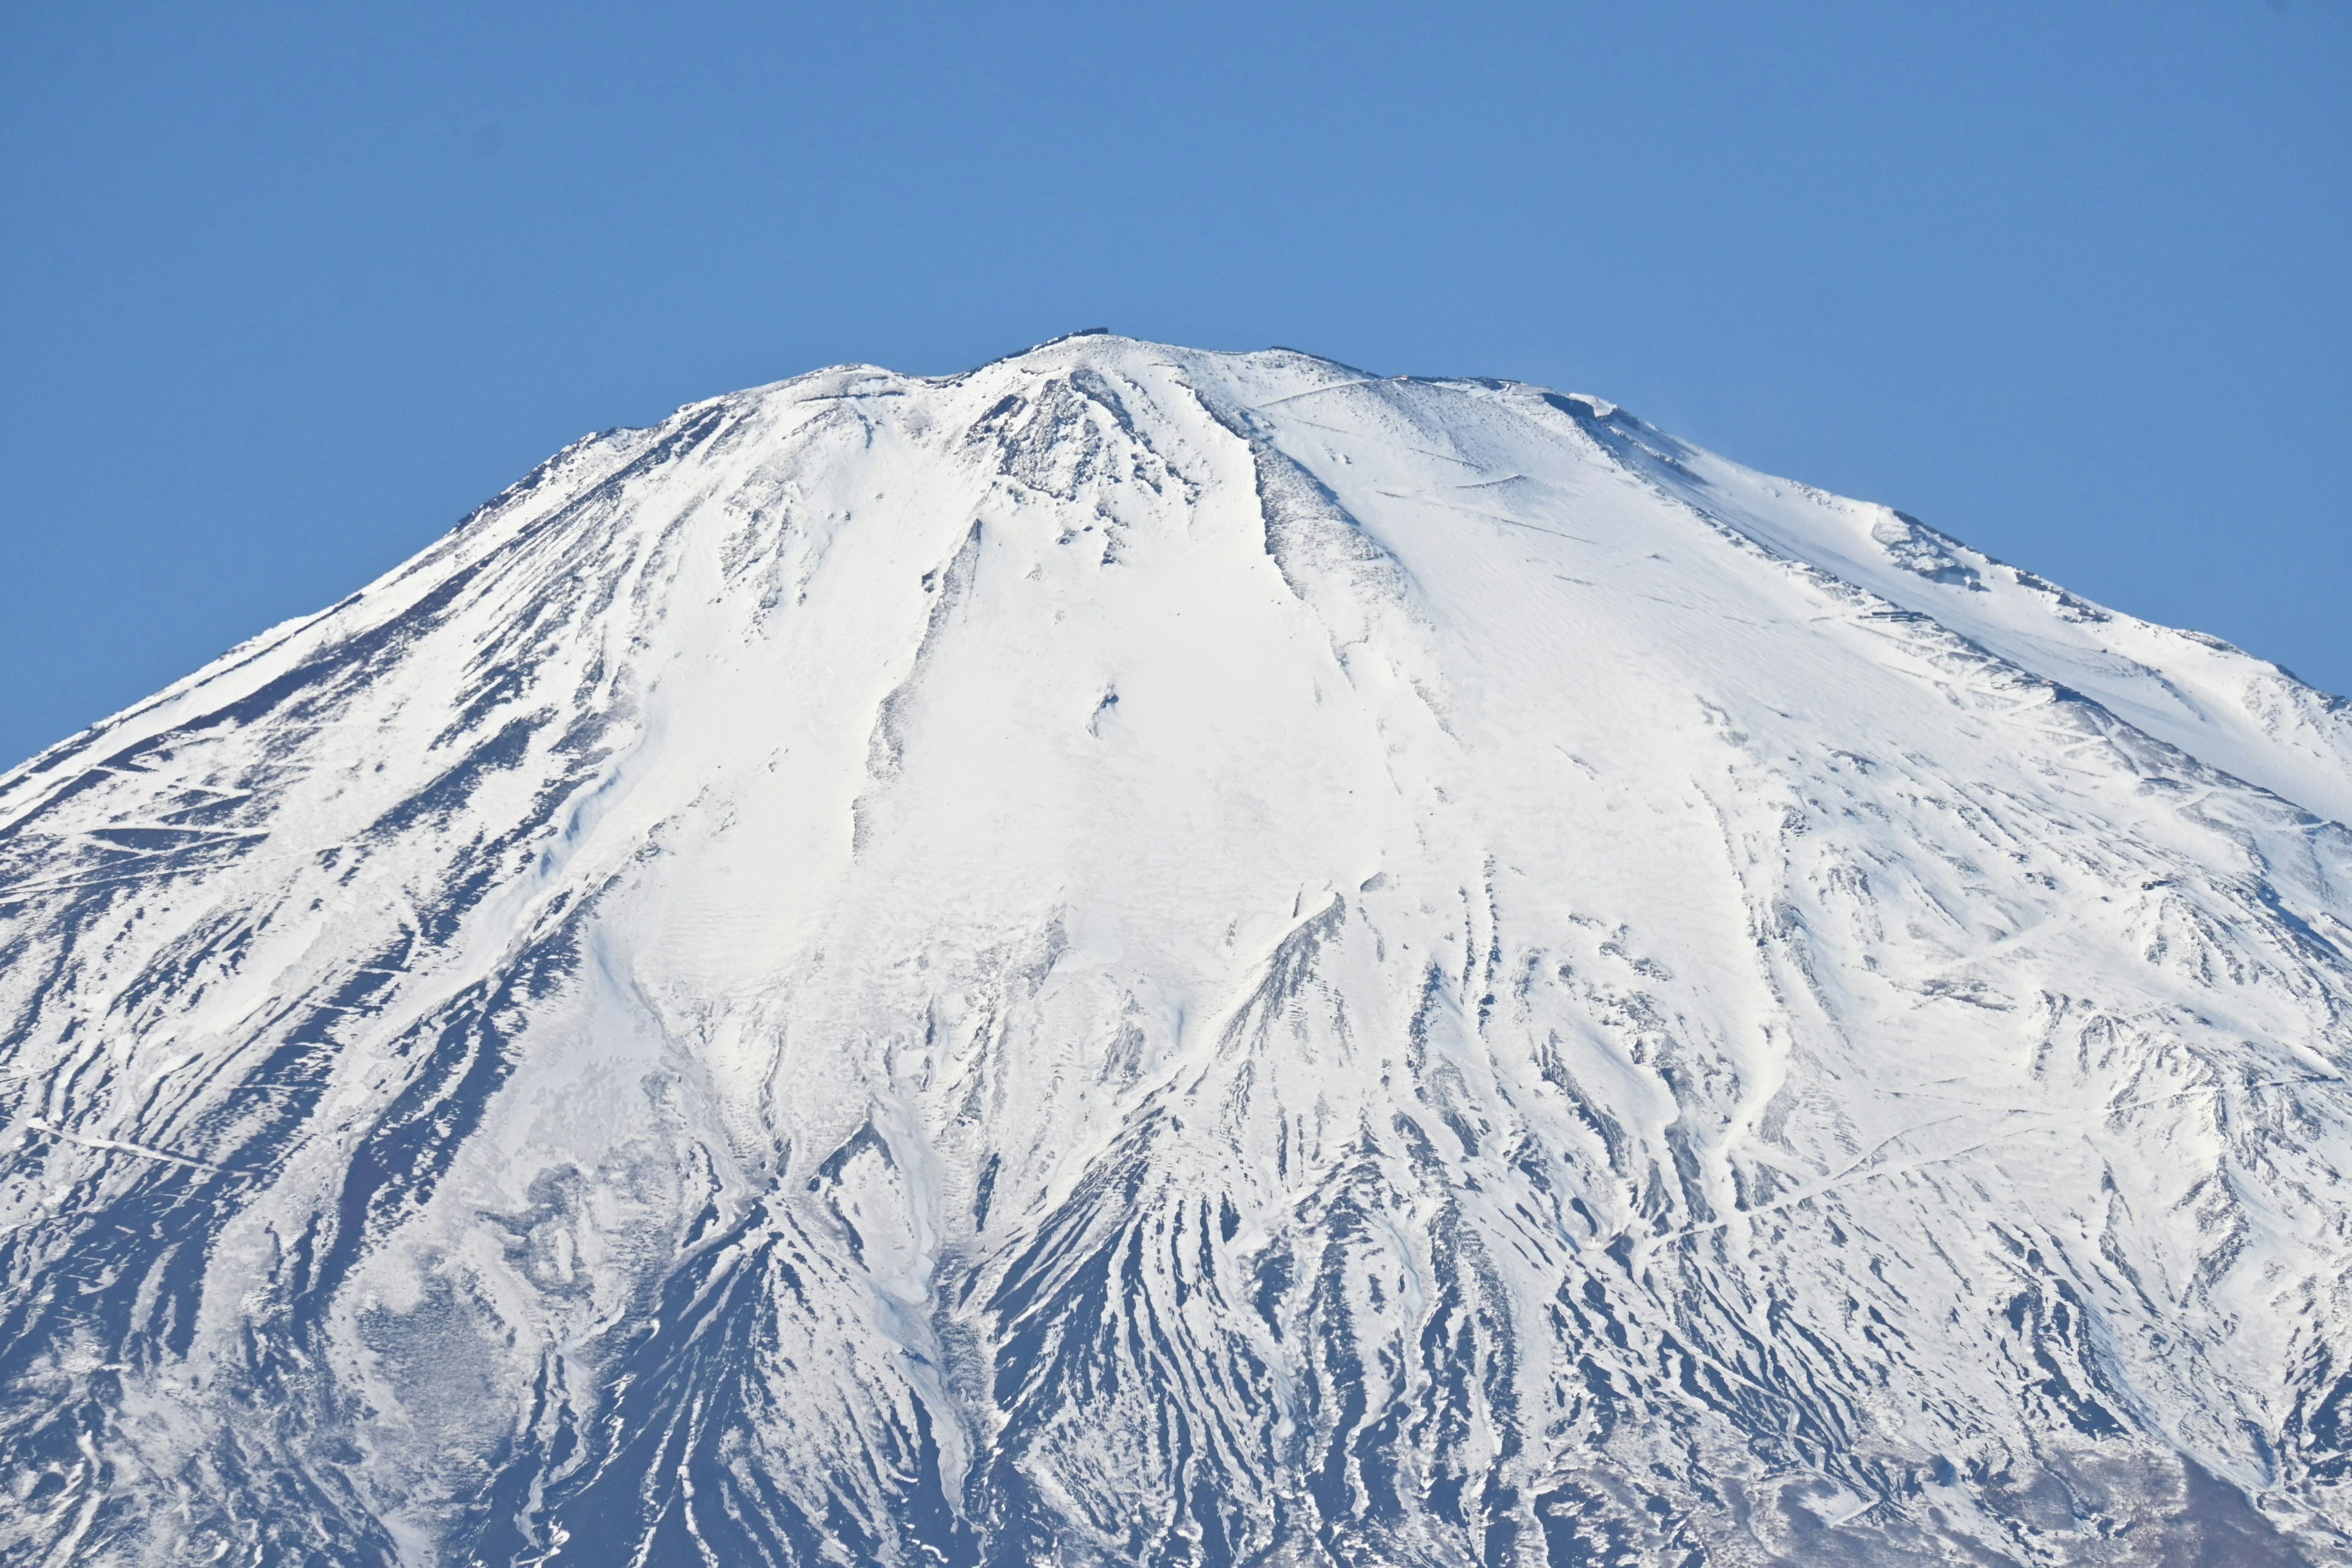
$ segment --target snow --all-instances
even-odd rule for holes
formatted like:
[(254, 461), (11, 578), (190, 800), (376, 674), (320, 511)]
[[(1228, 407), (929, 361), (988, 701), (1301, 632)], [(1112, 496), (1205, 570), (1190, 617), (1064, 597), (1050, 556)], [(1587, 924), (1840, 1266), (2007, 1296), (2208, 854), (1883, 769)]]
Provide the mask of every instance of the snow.
[(1739, 468), (1597, 401), (1503, 382), (1385, 379), (1289, 351), (1222, 355), (1090, 333), (937, 381), (842, 366), (578, 442), (409, 564), (0, 779), (1, 1442), (19, 1486), (6, 1551), (253, 1561), (1168, 1562), (2009, 1561), (2324, 1561), (2352, 1549), (2352, 1308), (2345, 1195), (2352, 991), (2352, 711), (2238, 649), (2097, 608), (1891, 511)]

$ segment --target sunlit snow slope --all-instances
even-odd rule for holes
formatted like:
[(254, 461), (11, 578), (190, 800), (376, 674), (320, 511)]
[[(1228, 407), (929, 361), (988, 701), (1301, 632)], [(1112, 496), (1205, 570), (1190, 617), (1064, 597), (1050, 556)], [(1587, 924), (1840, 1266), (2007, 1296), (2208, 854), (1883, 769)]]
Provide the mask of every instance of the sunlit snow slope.
[(2352, 1560), (2352, 711), (2231, 647), (2109, 614), (1896, 514), (1738, 468), (1595, 401), (1507, 383), (1380, 379), (1292, 352), (1218, 355), (1089, 334), (941, 381), (831, 369), (577, 443), (407, 566), (0, 780), (0, 1560), (26, 1563), (1409, 1564), (2279, 1563)]

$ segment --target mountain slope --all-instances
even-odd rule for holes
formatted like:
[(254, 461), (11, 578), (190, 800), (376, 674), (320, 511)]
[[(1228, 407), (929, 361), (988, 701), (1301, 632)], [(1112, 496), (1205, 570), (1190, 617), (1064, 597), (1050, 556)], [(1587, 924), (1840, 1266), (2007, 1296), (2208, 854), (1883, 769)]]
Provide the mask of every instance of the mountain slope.
[(1891, 512), (1744, 471), (1596, 402), (1505, 383), (1382, 380), (1294, 353), (1219, 355), (1090, 334), (940, 381), (850, 366), (716, 400), (572, 447), (404, 568), (0, 779), (0, 1437), (17, 1504), (0, 1532), (11, 1560), (382, 1563), (2291, 1563), (2351, 1552), (2352, 711), (2238, 650), (2106, 613)]

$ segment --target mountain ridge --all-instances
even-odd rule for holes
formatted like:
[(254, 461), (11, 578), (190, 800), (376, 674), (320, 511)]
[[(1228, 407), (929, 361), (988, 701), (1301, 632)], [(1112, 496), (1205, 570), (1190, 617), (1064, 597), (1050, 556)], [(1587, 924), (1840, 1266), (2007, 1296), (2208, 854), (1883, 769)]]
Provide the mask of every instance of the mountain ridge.
[(2348, 1529), (2344, 1062), (2352, 1047), (2352, 713), (2251, 655), (2100, 609), (1891, 510), (1750, 473), (1590, 398), (1495, 381), (1379, 378), (1287, 351), (1228, 356), (1086, 333), (948, 378), (835, 366), (573, 443), (404, 567), (0, 778), (1, 1086), (0, 1441), (25, 1483), (8, 1549), (108, 1562), (216, 1548), (226, 1562), (2323, 1562)]

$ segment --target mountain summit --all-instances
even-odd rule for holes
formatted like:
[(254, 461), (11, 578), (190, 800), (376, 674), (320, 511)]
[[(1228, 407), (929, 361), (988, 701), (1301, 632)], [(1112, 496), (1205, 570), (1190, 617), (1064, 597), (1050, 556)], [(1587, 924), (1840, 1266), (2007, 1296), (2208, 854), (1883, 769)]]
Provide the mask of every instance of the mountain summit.
[(1593, 399), (1498, 381), (1381, 378), (1290, 351), (1227, 355), (1085, 334), (947, 379), (834, 368), (577, 442), (399, 571), (0, 777), (0, 1556), (20, 1563), (1211, 1564), (2326, 1563), (2352, 1553), (2352, 710), (2230, 646), (2109, 613), (1894, 512), (1742, 469)]

